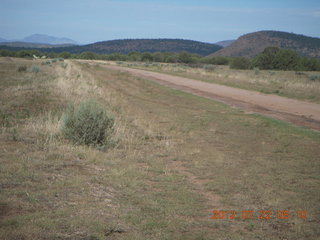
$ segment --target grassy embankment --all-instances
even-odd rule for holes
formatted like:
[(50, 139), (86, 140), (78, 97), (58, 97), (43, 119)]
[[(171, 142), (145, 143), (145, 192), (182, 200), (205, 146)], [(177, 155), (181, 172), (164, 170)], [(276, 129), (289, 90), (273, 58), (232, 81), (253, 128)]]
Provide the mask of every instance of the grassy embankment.
[[(41, 72), (16, 71), (18, 66), (25, 65), (30, 69), (34, 61), (2, 58), (0, 62), (0, 94), (1, 102), (0, 163), (0, 239), (315, 239), (319, 234), (319, 205), (320, 137), (318, 133), (260, 116), (246, 114), (241, 111), (210, 100), (167, 88), (146, 80), (115, 71), (106, 70), (101, 64), (84, 64), (68, 61), (67, 66), (57, 63), (41, 66)], [(83, 146), (76, 146), (64, 139), (60, 132), (62, 114), (69, 102), (77, 103), (94, 97), (116, 116), (116, 136), (119, 140), (117, 147), (106, 152)], [(256, 211), (255, 216), (260, 216), (260, 210), (271, 210), (274, 214), (271, 219), (241, 219), (241, 212), (245, 210)], [(299, 210), (308, 210), (310, 216), (305, 220), (294, 215), (291, 219), (277, 219), (277, 210), (288, 210), (293, 213)], [(213, 210), (236, 210), (238, 218), (234, 220), (210, 219)]]

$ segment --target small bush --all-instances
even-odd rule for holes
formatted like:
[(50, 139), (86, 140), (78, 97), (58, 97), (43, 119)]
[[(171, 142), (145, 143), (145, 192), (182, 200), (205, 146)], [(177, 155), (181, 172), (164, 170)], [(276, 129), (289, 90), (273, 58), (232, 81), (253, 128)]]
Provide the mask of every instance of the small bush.
[(312, 81), (320, 81), (320, 75), (309, 75), (309, 80)]
[(19, 66), (17, 70), (19, 72), (25, 72), (27, 69), (27, 67), (25, 66)]
[(64, 116), (64, 120), (63, 124), (62, 131), (66, 138), (71, 139), (74, 143), (79, 144), (83, 144), (93, 146), (98, 146), (109, 147), (113, 145), (112, 137), (114, 130), (114, 118), (103, 109), (96, 101), (90, 100), (91, 101), (82, 102), (76, 109), (73, 104), (69, 106)]
[(39, 66), (35, 65), (34, 64), (31, 68), (31, 72), (36, 73), (40, 72), (41, 70)]

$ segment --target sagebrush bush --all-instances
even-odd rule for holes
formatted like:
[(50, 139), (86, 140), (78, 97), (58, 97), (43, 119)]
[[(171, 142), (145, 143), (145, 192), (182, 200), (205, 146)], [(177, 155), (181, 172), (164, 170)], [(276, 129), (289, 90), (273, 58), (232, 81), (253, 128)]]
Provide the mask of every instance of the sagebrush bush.
[(320, 81), (320, 75), (309, 75), (309, 80), (314, 81)]
[(36, 73), (40, 72), (41, 70), (39, 66), (35, 65), (34, 64), (31, 68), (31, 72)]
[(17, 69), (18, 72), (25, 72), (27, 69), (27, 67), (25, 66), (19, 66)]
[(93, 100), (82, 102), (77, 108), (73, 105), (69, 105), (64, 115), (62, 131), (66, 138), (71, 139), (74, 143), (79, 144), (83, 144), (93, 146), (98, 146), (109, 147), (113, 145), (114, 122), (114, 118), (110, 114), (105, 111), (103, 107)]

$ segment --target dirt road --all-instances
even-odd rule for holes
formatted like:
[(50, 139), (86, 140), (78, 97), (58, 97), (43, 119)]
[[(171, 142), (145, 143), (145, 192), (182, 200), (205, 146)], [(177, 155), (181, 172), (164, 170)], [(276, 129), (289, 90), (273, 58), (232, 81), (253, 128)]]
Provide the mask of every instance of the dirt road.
[(263, 94), (258, 92), (234, 88), (217, 84), (209, 83), (171, 75), (143, 70), (116, 66), (105, 66), (110, 69), (128, 72), (135, 76), (155, 81), (167, 86), (202, 96), (217, 100), (232, 106), (240, 108), (249, 113), (258, 113), (278, 119), (290, 122), (294, 124), (303, 126), (320, 131), (320, 104), (306, 102), (279, 96)]

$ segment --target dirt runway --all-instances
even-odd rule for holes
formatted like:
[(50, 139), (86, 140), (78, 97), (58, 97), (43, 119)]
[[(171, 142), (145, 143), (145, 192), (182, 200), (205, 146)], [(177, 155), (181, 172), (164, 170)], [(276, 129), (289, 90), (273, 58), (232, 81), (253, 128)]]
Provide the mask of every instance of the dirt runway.
[(227, 104), (236, 107), (240, 108), (249, 113), (257, 113), (303, 126), (320, 131), (320, 104), (312, 103), (269, 94), (265, 94), (257, 92), (230, 87), (217, 84), (204, 82), (176, 76), (160, 73), (137, 69), (115, 66), (105, 66), (110, 69), (128, 72), (133, 75), (139, 77), (155, 81), (164, 85), (177, 89), (201, 96), (213, 99)]

